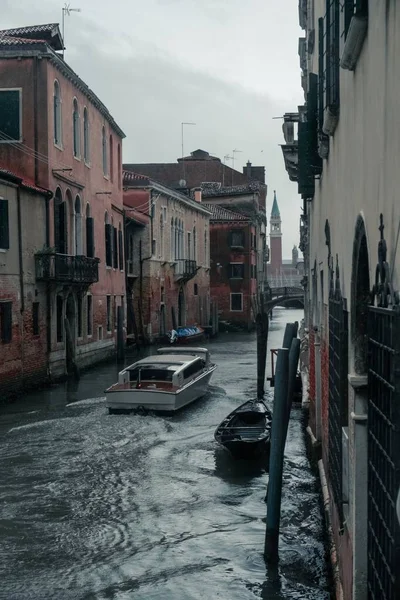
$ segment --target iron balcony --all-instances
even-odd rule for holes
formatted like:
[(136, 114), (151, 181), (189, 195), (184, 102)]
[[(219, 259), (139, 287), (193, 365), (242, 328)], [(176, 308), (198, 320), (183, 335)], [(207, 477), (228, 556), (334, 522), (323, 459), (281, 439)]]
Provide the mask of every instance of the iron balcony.
[(197, 271), (197, 264), (195, 260), (181, 259), (177, 259), (175, 262), (175, 280), (188, 280), (192, 278), (196, 275)]
[(81, 284), (92, 284), (98, 282), (98, 272), (99, 258), (93, 258), (80, 255), (79, 256), (54, 253), (40, 252), (35, 254), (36, 280), (41, 281), (58, 283)]

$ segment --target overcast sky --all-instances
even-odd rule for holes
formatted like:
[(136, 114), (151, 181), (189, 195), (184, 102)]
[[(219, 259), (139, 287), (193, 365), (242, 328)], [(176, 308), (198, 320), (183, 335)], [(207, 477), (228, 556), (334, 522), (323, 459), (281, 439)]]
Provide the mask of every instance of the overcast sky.
[[(181, 154), (181, 121), (193, 121), (197, 126), (185, 127), (184, 154), (200, 148), (222, 158), (236, 149), (235, 167), (239, 169), (249, 160), (255, 165), (265, 165), (268, 188), (267, 209), (268, 218), (271, 209), (274, 189), (276, 189), (282, 220), (284, 257), (291, 257), (291, 249), (299, 240), (300, 198), (297, 193), (297, 184), (289, 182), (279, 144), (283, 143), (282, 121), (271, 118), (293, 110), (304, 101), (300, 83), (298, 40), (302, 33), (298, 25), (298, 0), (133, 0), (74, 0), (69, 6), (81, 9), (81, 14), (73, 13), (65, 19), (65, 59), (103, 101), (126, 134), (123, 155), (124, 162), (174, 162)], [(51, 22), (61, 22), (63, 2), (44, 0), (34, 3), (29, 0), (1, 0), (1, 29)]]

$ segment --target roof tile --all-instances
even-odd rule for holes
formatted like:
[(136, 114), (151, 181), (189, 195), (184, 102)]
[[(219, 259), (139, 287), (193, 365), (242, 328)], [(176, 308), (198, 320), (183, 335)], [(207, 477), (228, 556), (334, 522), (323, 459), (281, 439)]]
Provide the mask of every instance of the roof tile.
[(227, 209), (219, 205), (208, 203), (202, 203), (202, 206), (212, 213), (212, 216), (210, 217), (210, 221), (248, 221), (249, 218), (241, 214)]

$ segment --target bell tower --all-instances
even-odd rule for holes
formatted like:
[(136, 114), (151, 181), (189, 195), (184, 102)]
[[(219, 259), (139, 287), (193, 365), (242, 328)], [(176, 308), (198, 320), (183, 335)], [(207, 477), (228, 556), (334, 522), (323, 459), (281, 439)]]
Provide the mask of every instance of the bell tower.
[(281, 218), (276, 196), (276, 191), (274, 191), (274, 198), (271, 212), (270, 221), (270, 265), (269, 272), (272, 277), (280, 275), (282, 267), (282, 241)]

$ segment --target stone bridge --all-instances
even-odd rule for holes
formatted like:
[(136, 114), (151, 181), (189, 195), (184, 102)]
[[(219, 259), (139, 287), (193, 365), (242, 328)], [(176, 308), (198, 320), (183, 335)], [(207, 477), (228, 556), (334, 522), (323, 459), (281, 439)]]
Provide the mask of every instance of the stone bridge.
[(265, 298), (268, 305), (269, 310), (278, 305), (283, 305), (291, 301), (295, 300), (300, 302), (304, 305), (304, 289), (300, 286), (293, 286), (271, 287), (267, 285), (265, 288)]

